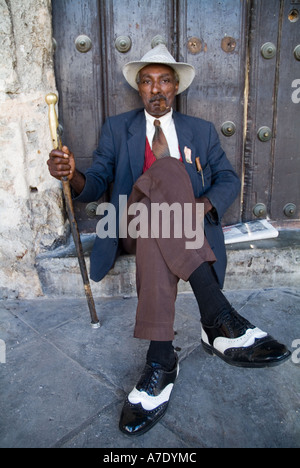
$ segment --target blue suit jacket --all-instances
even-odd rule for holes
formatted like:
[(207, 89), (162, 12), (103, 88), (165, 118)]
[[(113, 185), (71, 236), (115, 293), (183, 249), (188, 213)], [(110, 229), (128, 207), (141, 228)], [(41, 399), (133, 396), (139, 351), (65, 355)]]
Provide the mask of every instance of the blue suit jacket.
[[(190, 177), (196, 198), (205, 195), (216, 209), (216, 217), (206, 216), (205, 221), (205, 234), (217, 260), (214, 266), (221, 288), (223, 285), (226, 267), (226, 254), (221, 223), (221, 219), (240, 191), (240, 181), (221, 147), (217, 133), (213, 124), (201, 119), (184, 115), (174, 111), (173, 116), (181, 152), (186, 169)], [(75, 199), (82, 202), (88, 202), (98, 200), (108, 188), (110, 183), (114, 182), (110, 203), (114, 205), (118, 216), (119, 195), (130, 195), (134, 183), (142, 174), (145, 154), (146, 132), (146, 121), (143, 109), (137, 109), (114, 117), (108, 118), (102, 128), (98, 146), (94, 153), (94, 159), (92, 167), (85, 172), (86, 182), (83, 192)], [(106, 275), (113, 265), (117, 254), (118, 246), (118, 239), (109, 237), (102, 239), (97, 237), (91, 255), (91, 279), (98, 282)], [(185, 145), (191, 149), (192, 159), (192, 164), (185, 161), (184, 152)], [(197, 170), (195, 160), (196, 156), (200, 158), (204, 179), (204, 188), (201, 175)]]

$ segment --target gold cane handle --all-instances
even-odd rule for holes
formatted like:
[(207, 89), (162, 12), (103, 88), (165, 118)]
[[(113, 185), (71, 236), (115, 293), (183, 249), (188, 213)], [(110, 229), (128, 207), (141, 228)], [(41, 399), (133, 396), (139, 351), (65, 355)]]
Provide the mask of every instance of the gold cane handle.
[(45, 100), (49, 107), (49, 124), (52, 141), (53, 147), (55, 149), (61, 149), (61, 143), (60, 139), (58, 135), (58, 125), (59, 125), (57, 116), (55, 108), (56, 102), (57, 104), (58, 99), (57, 95), (53, 93), (50, 93), (46, 95)]

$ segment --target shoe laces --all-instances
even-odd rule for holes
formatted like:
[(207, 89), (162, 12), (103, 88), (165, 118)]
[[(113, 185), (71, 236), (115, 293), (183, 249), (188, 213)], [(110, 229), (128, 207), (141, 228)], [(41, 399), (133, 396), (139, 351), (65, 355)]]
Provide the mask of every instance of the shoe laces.
[(249, 321), (240, 315), (233, 309), (229, 310), (225, 310), (217, 317), (215, 327), (221, 327), (225, 325), (230, 333), (234, 338), (240, 336), (245, 333), (249, 329), (255, 328)]
[(160, 364), (154, 363), (154, 362), (150, 364), (152, 365), (147, 364), (145, 367), (144, 371), (137, 385), (137, 389), (140, 391), (145, 391), (148, 395), (155, 396), (154, 393), (154, 388), (157, 386), (161, 371), (163, 370)]

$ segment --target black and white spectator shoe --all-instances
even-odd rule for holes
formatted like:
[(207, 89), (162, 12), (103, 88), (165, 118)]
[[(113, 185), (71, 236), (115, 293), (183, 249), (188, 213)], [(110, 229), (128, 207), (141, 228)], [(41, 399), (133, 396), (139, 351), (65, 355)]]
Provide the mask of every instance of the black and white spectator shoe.
[(278, 365), (290, 357), (291, 354), (285, 345), (281, 344), (268, 334), (256, 327), (232, 309), (232, 311), (222, 313), (216, 320), (214, 326), (210, 327), (202, 325), (202, 344), (204, 348), (209, 354), (217, 356), (229, 364), (236, 366), (243, 367), (258, 368)]
[(166, 412), (173, 387), (179, 371), (178, 358), (176, 355), (176, 362), (174, 368), (170, 371), (166, 371), (157, 363), (146, 364), (141, 377), (138, 383), (127, 397), (123, 407), (119, 424), (120, 430), (128, 435), (139, 435), (145, 433), (155, 425), (163, 416)]

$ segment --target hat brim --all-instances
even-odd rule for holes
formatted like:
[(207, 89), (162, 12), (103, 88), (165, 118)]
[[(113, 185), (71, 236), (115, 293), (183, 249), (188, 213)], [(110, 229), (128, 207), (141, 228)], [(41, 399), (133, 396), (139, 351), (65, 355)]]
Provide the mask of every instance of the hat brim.
[(158, 62), (148, 62), (134, 61), (128, 63), (123, 67), (122, 71), (124, 76), (126, 80), (134, 89), (138, 90), (138, 86), (136, 82), (136, 77), (139, 71), (146, 66), (151, 64), (152, 65), (157, 63), (168, 66), (175, 70), (179, 77), (179, 86), (177, 94), (179, 94), (186, 90), (191, 84), (195, 76), (195, 70), (193, 66), (185, 63), (178, 62), (174, 63)]

